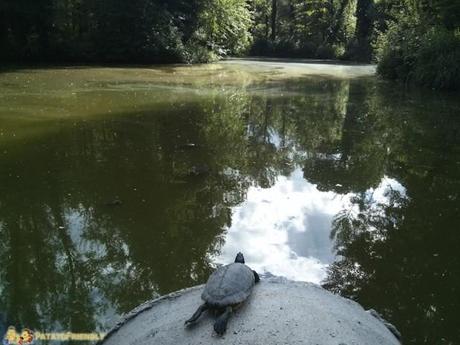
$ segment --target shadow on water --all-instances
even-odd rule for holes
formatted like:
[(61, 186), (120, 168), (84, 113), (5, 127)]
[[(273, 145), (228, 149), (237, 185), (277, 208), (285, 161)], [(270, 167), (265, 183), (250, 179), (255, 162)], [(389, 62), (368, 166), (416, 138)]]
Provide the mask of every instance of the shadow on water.
[[(233, 209), (244, 202), (251, 187), (272, 188), (281, 176), (288, 177), (300, 169), (304, 177), (319, 189), (350, 200), (349, 207), (335, 214), (330, 230), (332, 241), (324, 246), (334, 246), (337, 256), (328, 271), (324, 286), (378, 310), (399, 327), (408, 344), (450, 344), (460, 341), (455, 325), (460, 281), (459, 262), (455, 252), (459, 245), (459, 184), (460, 168), (458, 102), (427, 94), (405, 93), (369, 79), (339, 80), (310, 79), (270, 85), (284, 92), (284, 96), (260, 85), (190, 96), (177, 94), (173, 103), (155, 90), (145, 93), (138, 110), (124, 110), (121, 95), (101, 92), (76, 101), (83, 111), (93, 112), (92, 104), (105, 104), (110, 97), (111, 109), (122, 109), (89, 117), (47, 120), (47, 130), (35, 135), (28, 132), (11, 134), (12, 128), (22, 128), (19, 120), (2, 131), (0, 162), (0, 307), (14, 324), (42, 330), (85, 332), (108, 329), (118, 315), (155, 296), (204, 282), (214, 267), (213, 257), (220, 253), (233, 219)], [(397, 181), (380, 195), (376, 192), (383, 178)]]

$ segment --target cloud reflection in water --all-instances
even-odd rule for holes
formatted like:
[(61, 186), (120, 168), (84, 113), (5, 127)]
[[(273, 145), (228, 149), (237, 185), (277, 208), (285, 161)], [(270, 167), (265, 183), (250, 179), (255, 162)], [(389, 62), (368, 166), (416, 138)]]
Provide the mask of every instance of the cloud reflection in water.
[(301, 169), (297, 169), (288, 177), (280, 176), (271, 188), (265, 189), (258, 187), (251, 187), (248, 192), (246, 201), (234, 208), (232, 216), (232, 225), (228, 230), (225, 244), (222, 249), (221, 255), (215, 261), (219, 263), (227, 263), (233, 260), (236, 252), (241, 251), (245, 254), (246, 262), (254, 269), (261, 273), (267, 272), (293, 279), (318, 283), (324, 278), (327, 265), (333, 261), (332, 246), (329, 236), (331, 222), (334, 215), (349, 204), (349, 197), (338, 195), (332, 192), (320, 192), (315, 185), (305, 180)]
[[(334, 216), (341, 210), (355, 208), (350, 200), (353, 194), (342, 195), (332, 192), (323, 192), (318, 190), (315, 185), (305, 180), (301, 169), (296, 169), (289, 177), (279, 176), (272, 188), (253, 187), (249, 188), (246, 201), (233, 209), (232, 224), (227, 230), (226, 241), (219, 256), (213, 260), (220, 264), (226, 264), (233, 261), (236, 253), (241, 250), (245, 255), (246, 263), (260, 273), (267, 273), (291, 279), (319, 283), (325, 278), (328, 265), (334, 261), (333, 243), (330, 239), (331, 224)], [(395, 180), (384, 177), (377, 189), (371, 189), (365, 193), (377, 197), (375, 202), (384, 202), (384, 192), (389, 186), (403, 191), (403, 187)]]

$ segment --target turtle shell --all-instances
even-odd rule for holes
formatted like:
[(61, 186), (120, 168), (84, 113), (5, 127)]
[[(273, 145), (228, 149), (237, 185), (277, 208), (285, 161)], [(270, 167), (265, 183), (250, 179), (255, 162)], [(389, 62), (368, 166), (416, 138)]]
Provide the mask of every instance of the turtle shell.
[(253, 271), (249, 267), (244, 264), (238, 263), (233, 263), (219, 268), (209, 277), (202, 295), (202, 299), (212, 306), (223, 307), (240, 303), (244, 301), (250, 294), (255, 283), (255, 279)]

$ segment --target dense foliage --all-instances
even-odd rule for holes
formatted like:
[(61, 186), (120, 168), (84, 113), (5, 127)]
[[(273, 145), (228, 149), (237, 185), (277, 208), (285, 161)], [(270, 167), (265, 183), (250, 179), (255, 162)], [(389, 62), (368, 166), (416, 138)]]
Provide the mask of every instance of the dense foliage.
[(388, 0), (385, 8), (381, 3), (381, 11), (388, 17), (381, 27), (383, 33), (379, 35), (376, 41), (376, 50), (379, 74), (388, 79), (398, 79), (405, 82), (412, 81), (434, 88), (443, 89), (458, 89), (460, 85), (460, 69), (458, 65), (460, 58), (460, 2), (443, 0), (426, 1), (426, 0), (416, 2), (400, 0)]
[(235, 54), (242, 50), (249, 42), (250, 15), (245, 0), (135, 0), (131, 1), (117, 0), (3, 0), (0, 4), (0, 54), (3, 59), (60, 61), (65, 60), (125, 62), (184, 62), (207, 61), (217, 54)]
[(374, 60), (379, 62), (378, 72), (385, 78), (416, 82), (435, 88), (459, 88), (460, 70), (456, 61), (460, 61), (460, 2), (444, 0), (192, 0), (132, 0), (0, 0), (0, 59), (17, 61), (89, 61), (142, 63), (167, 62), (205, 62), (229, 55), (249, 54), (259, 56), (294, 57), (332, 59), (337, 58), (366, 62)]

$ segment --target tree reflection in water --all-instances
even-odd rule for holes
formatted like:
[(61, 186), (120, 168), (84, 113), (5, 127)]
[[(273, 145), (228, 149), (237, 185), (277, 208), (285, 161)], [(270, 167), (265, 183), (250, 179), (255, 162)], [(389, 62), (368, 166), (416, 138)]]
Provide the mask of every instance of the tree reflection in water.
[[(459, 175), (458, 121), (453, 114), (458, 105), (450, 100), (392, 90), (369, 79), (341, 80), (318, 78), (284, 82), (256, 84), (224, 91), (211, 89), (205, 95), (179, 95), (177, 100), (165, 100), (130, 113), (105, 114), (90, 120), (51, 123), (52, 132), (5, 144), (5, 152), (0, 159), (0, 306), (7, 313), (9, 323), (43, 330), (85, 332), (108, 328), (117, 315), (152, 297), (205, 281), (213, 267), (212, 258), (220, 251), (232, 222), (232, 209), (244, 202), (249, 186), (272, 187), (279, 176), (289, 176), (295, 169), (302, 168), (304, 177), (321, 191), (352, 195), (353, 206), (335, 215), (331, 234), (338, 256), (330, 268), (324, 285), (329, 289), (353, 298), (368, 307), (373, 307), (398, 326), (409, 343), (451, 343), (460, 341), (455, 325), (459, 279), (459, 260), (455, 253), (460, 244), (458, 210)], [(404, 188), (387, 188), (387, 197), (377, 202), (370, 193), (380, 185), (384, 176)], [(105, 102), (107, 94), (94, 94), (94, 103)], [(111, 100), (115, 110), (119, 101), (116, 92)], [(192, 142), (196, 147), (183, 147)]]
[[(331, 235), (334, 239), (338, 260), (330, 267), (328, 277), (324, 283), (326, 288), (358, 301), (368, 308), (372, 307), (378, 310), (399, 327), (407, 344), (454, 344), (460, 341), (455, 314), (460, 306), (458, 302), (460, 263), (458, 255), (454, 254), (460, 245), (458, 230), (460, 223), (458, 198), (460, 189), (459, 172), (459, 122), (454, 110), (441, 100), (433, 102), (441, 114), (437, 114), (431, 109), (423, 109), (421, 98), (415, 98), (417, 111), (411, 111), (407, 103), (415, 100), (405, 99), (394, 92), (389, 92), (396, 104), (388, 108), (385, 114), (392, 139), (387, 150), (389, 152), (384, 172), (398, 181), (405, 187), (404, 191), (388, 188), (385, 202), (376, 202), (368, 193), (358, 190), (353, 200), (354, 209), (340, 211), (334, 219)], [(385, 101), (384, 97), (377, 95), (377, 107), (373, 110), (376, 114), (383, 109), (381, 102)], [(369, 159), (373, 154), (366, 154), (362, 159)]]

